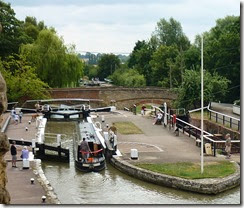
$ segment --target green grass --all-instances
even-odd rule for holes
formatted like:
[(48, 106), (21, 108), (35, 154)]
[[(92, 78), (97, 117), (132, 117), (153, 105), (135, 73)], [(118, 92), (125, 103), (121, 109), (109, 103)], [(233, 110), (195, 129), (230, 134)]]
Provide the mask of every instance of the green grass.
[(115, 122), (115, 125), (118, 130), (119, 133), (124, 134), (143, 134), (143, 133), (136, 125), (131, 122)]
[[(197, 111), (197, 112), (190, 113), (191, 118), (200, 119), (201, 119), (201, 111)], [(204, 111), (203, 114), (205, 120), (209, 120), (209, 115), (207, 111)]]
[(192, 163), (180, 163), (152, 164), (137, 164), (138, 167), (145, 169), (150, 170), (154, 172), (165, 174), (167, 175), (179, 177), (187, 179), (193, 179), (214, 178), (220, 178), (225, 177), (235, 172), (235, 168), (234, 164), (228, 161), (223, 161), (219, 162), (205, 163), (204, 168), (204, 172), (205, 173), (201, 174), (201, 168), (200, 164)]

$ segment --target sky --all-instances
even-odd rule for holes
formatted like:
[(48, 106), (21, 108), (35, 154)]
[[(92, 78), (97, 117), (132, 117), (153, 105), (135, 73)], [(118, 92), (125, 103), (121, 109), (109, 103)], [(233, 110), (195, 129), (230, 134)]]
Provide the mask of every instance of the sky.
[(240, 0), (203, 0), (199, 1), (193, 0), (125, 0), (121, 1), (117, 0), (3, 0), (10, 4), (15, 11), (17, 19), (24, 20), (26, 16), (32, 16), (36, 17), (38, 21), (44, 21), (45, 25), (54, 27), (58, 33), (58, 35), (63, 37), (66, 45), (75, 44), (77, 52), (83, 53), (87, 52), (100, 53), (105, 53), (126, 54), (131, 53), (135, 45), (138, 40), (148, 40), (155, 29), (157, 22), (164, 17), (167, 21), (171, 17), (180, 22), (184, 32), (191, 42), (194, 42), (195, 36), (209, 30), (214, 27), (217, 19), (226, 17), (228, 15), (240, 15)]

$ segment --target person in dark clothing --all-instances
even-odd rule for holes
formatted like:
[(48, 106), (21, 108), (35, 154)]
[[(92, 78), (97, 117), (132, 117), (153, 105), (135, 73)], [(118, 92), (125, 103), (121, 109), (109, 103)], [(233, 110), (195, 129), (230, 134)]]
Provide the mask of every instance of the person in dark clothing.
[(12, 158), (12, 167), (18, 167), (16, 166), (17, 154), (17, 149), (15, 145), (16, 143), (17, 142), (13, 141), (13, 144), (12, 144), (10, 149)]

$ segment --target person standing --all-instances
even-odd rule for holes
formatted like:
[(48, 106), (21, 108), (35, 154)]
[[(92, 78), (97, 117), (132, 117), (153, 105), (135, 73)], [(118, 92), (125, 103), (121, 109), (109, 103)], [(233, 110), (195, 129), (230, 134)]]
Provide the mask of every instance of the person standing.
[(145, 115), (145, 109), (146, 109), (145, 105), (142, 105), (141, 110), (141, 114), (142, 116)]
[(16, 166), (17, 154), (17, 149), (15, 145), (16, 143), (14, 140), (13, 143), (11, 146), (10, 150), (12, 158), (12, 167), (18, 167)]
[(14, 119), (15, 121), (16, 126), (17, 125), (19, 120), (19, 118), (18, 114), (15, 113)]
[(29, 159), (29, 151), (26, 146), (24, 146), (22, 152), (22, 159)]
[(111, 131), (116, 135), (117, 135), (117, 129), (114, 122), (113, 122), (111, 127), (109, 127), (108, 132)]
[(226, 133), (225, 140), (226, 138), (225, 146), (225, 150), (227, 154), (226, 159), (229, 159), (231, 156), (231, 138), (229, 132), (227, 135)]
[(11, 111), (11, 116), (14, 121), (15, 117), (16, 112), (14, 108), (14, 106)]
[(22, 122), (23, 112), (21, 110), (19, 113), (19, 122), (21, 123)]
[(87, 161), (88, 156), (89, 158), (89, 152), (91, 152), (91, 151), (88, 143), (85, 139), (84, 137), (82, 143), (81, 141), (80, 149), (82, 156), (82, 157), (85, 161), (86, 163)]

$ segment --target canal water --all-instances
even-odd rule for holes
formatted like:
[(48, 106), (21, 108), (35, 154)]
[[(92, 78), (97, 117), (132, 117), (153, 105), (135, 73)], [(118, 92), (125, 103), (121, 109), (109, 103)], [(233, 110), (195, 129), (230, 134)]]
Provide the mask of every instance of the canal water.
[[(107, 163), (107, 165), (104, 171), (97, 173), (92, 172), (90, 173), (83, 173), (75, 169), (72, 151), (72, 141), (75, 128), (75, 124), (68, 122), (48, 122), (47, 125), (46, 132), (66, 134), (66, 138), (62, 140), (62, 146), (69, 147), (71, 152), (70, 163), (49, 162), (45, 161), (42, 162), (42, 168), (48, 180), (49, 180), (62, 204), (216, 204), (240, 204), (240, 187), (238, 187), (217, 195), (205, 195), (192, 193), (164, 187), (145, 182), (126, 175), (117, 170)], [(49, 139), (45, 142), (51, 143), (55, 143), (56, 139)]]

